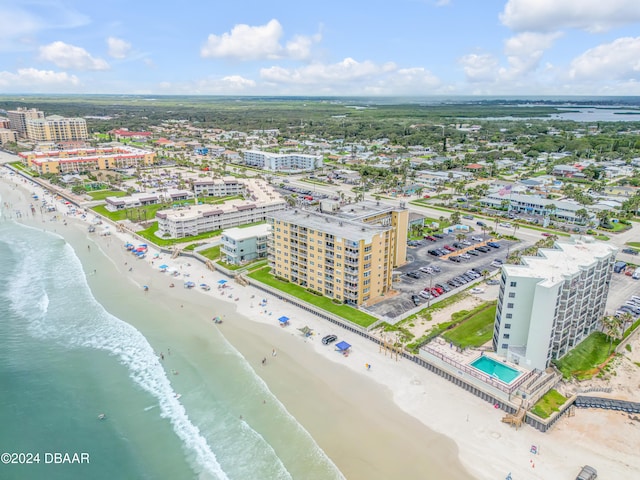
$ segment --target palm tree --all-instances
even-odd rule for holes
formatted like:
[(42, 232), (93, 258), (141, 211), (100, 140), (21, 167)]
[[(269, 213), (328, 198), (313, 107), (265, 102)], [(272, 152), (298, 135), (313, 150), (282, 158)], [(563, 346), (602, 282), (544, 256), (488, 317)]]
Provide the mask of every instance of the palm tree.
[(608, 210), (600, 210), (596, 215), (596, 217), (599, 221), (599, 225), (605, 227), (609, 225), (609, 220), (611, 216), (611, 212)]
[(484, 269), (483, 271), (482, 269), (481, 276), (482, 274), (484, 281), (489, 276), (490, 272), (486, 269)]
[(613, 343), (614, 339), (618, 339), (621, 334), (621, 329), (623, 322), (621, 317), (611, 316), (605, 316), (602, 320), (603, 332), (609, 337), (610, 341), (609, 353), (611, 353)]
[(514, 228), (513, 233), (514, 238), (515, 236), (516, 231), (520, 228), (520, 225), (518, 223), (514, 222), (513, 227)]
[(557, 206), (554, 204), (552, 203), (546, 206), (548, 207), (546, 209), (549, 213), (552, 218), (554, 216), (557, 209)]
[(628, 312), (625, 312), (620, 315), (620, 319), (622, 324), (622, 333), (624, 333), (628, 327), (629, 324), (629, 326), (634, 323), (635, 318), (632, 314)]
[(483, 232), (483, 241), (484, 241), (486, 237), (486, 233), (488, 229), (489, 228), (485, 225), (484, 224), (481, 228)]
[(589, 218), (589, 214), (587, 210), (583, 208), (581, 208), (575, 212), (575, 214), (578, 220), (582, 222), (586, 222)]
[(455, 237), (457, 241), (461, 241), (466, 240), (466, 235), (463, 233), (457, 233)]

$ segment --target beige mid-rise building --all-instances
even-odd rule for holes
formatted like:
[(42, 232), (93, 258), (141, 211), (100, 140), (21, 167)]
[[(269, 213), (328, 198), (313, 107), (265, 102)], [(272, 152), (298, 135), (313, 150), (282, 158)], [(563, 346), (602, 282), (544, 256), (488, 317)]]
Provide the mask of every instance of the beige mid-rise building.
[(83, 118), (67, 118), (55, 115), (44, 118), (32, 119), (26, 120), (26, 134), (28, 139), (35, 142), (50, 142), (84, 140), (88, 139), (88, 134), (86, 122)]
[(272, 234), (269, 245), (269, 257), (272, 274), (325, 296), (347, 304), (358, 305), (364, 304), (382, 296), (391, 290), (393, 267), (406, 263), (406, 244), (408, 209), (382, 206), (366, 201), (359, 212), (349, 206), (347, 213), (327, 214), (302, 210), (291, 210), (279, 212), (271, 216), (268, 220), (272, 227)]
[(4, 128), (0, 128), (0, 145), (3, 145), (10, 142), (17, 142), (17, 132)]
[(44, 119), (44, 113), (35, 109), (36, 108), (29, 109), (20, 107), (15, 110), (7, 111), (7, 115), (9, 119), (11, 129), (17, 131), (19, 136), (26, 138), (27, 136), (27, 120)]

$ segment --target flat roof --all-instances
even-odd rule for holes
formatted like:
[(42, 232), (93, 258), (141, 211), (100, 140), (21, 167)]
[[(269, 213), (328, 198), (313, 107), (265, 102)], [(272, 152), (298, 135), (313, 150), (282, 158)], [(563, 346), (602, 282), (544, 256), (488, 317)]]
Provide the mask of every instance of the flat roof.
[(286, 210), (273, 213), (270, 216), (276, 219), (333, 235), (336, 237), (358, 242), (362, 239), (369, 244), (374, 236), (391, 228), (382, 226), (370, 225), (360, 221), (346, 219), (333, 215), (324, 214), (313, 211), (301, 210)]
[(267, 236), (271, 230), (271, 226), (267, 223), (263, 223), (265, 224), (256, 225), (249, 227), (242, 228), (236, 227), (228, 229), (223, 230), (222, 235), (229, 237), (237, 241), (255, 237), (260, 237)]
[(592, 237), (578, 236), (573, 236), (567, 241), (562, 240), (555, 243), (555, 248), (538, 250), (541, 256), (532, 256), (522, 257), (522, 265), (513, 265), (509, 264), (503, 265), (503, 269), (508, 275), (513, 276), (542, 279), (543, 286), (551, 286), (564, 281), (567, 278), (576, 275), (583, 269), (593, 265), (597, 261), (611, 255), (615, 255), (618, 249), (612, 245), (594, 240)]
[(407, 210), (406, 208), (397, 206), (389, 205), (374, 201), (366, 200), (352, 204), (348, 204), (343, 206), (332, 215), (343, 219), (354, 220), (360, 220), (376, 215), (386, 213), (386, 212)]

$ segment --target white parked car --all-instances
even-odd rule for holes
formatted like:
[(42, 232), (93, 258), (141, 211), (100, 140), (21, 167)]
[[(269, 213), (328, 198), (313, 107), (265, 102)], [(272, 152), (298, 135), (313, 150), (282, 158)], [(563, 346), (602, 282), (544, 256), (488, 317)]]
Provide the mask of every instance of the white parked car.
[(470, 238), (475, 242), (481, 242), (484, 240), (480, 237), (474, 236)]

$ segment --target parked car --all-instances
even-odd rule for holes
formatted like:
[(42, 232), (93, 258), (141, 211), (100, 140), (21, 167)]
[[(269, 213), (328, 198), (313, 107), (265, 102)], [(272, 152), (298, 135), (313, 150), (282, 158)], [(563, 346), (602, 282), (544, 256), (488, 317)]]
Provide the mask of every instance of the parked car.
[(418, 293), (419, 296), (428, 300), (428, 299), (432, 298), (432, 296), (428, 291), (424, 290)]
[(494, 279), (491, 279), (486, 281), (487, 285), (498, 285), (500, 283), (499, 281)]
[(471, 239), (472, 240), (475, 242), (480, 242), (484, 241), (482, 237), (474, 236), (472, 236)]
[(624, 253), (634, 255), (638, 255), (638, 251), (634, 249), (630, 248), (624, 248), (626, 249), (622, 249), (622, 253)]
[(439, 284), (439, 283), (435, 285), (436, 288), (440, 288), (445, 292), (449, 292), (451, 290), (450, 287), (445, 284)]
[(411, 298), (413, 302), (416, 306), (420, 304), (421, 300), (421, 298), (417, 295), (413, 294), (411, 297)]
[(487, 225), (484, 222), (478, 221), (477, 220), (476, 225), (477, 225), (481, 227), (483, 227)]
[(433, 265), (430, 267), (434, 272), (439, 273), (441, 272), (441, 270), (438, 266), (434, 265)]
[(337, 340), (337, 336), (333, 334), (330, 334), (322, 338), (322, 342), (324, 345), (328, 345), (336, 341)]
[(409, 272), (405, 274), (411, 278), (418, 279), (421, 277), (419, 273), (415, 272)]
[(597, 473), (596, 469), (588, 465), (584, 465), (576, 478), (576, 480), (595, 480), (597, 477)]
[(438, 239), (444, 239), (444, 235), (440, 234), (435, 233), (437, 234), (433, 234), (433, 238), (434, 237)]
[(469, 250), (465, 253), (475, 256), (478, 256), (479, 254), (476, 250), (472, 249), (473, 250)]
[(462, 218), (472, 220), (474, 218), (473, 215), (465, 214), (467, 215), (463, 215)]
[(456, 250), (456, 248), (452, 246), (448, 245), (444, 245), (444, 247), (443, 248), (450, 251), (451, 252), (457, 251)]
[(434, 236), (430, 235), (426, 235), (423, 237), (427, 240), (432, 241), (437, 241), (437, 240)]
[(449, 257), (449, 260), (460, 264), (461, 260), (459, 256), (453, 256)]
[(496, 242), (487, 242), (487, 245), (493, 248), (500, 248), (500, 244)]
[(463, 253), (459, 255), (460, 257), (464, 259), (468, 260), (472, 257), (470, 255), (466, 253)]
[(442, 255), (438, 249), (433, 249), (428, 251), (428, 253), (431, 255), (438, 257)]

